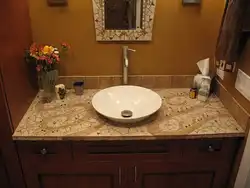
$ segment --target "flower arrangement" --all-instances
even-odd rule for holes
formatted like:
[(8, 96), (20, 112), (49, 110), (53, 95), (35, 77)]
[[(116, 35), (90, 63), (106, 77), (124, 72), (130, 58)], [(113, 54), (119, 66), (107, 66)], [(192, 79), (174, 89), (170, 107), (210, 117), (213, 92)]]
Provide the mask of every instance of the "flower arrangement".
[(62, 43), (61, 44), (60, 51), (59, 50), (59, 49), (50, 45), (41, 45), (34, 43), (30, 46), (30, 49), (26, 51), (26, 62), (35, 64), (36, 70), (38, 72), (48, 72), (56, 69), (57, 64), (60, 62), (60, 52), (64, 52), (69, 51), (67, 50), (71, 47), (66, 43), (64, 42)]

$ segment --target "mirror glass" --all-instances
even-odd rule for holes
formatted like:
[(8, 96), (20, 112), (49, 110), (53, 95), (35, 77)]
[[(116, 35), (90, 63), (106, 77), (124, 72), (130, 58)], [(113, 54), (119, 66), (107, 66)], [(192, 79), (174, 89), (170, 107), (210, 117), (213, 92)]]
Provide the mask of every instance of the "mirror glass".
[(105, 0), (105, 11), (105, 29), (110, 30), (132, 30), (137, 28), (141, 28), (142, 12), (142, 0)]
[(96, 36), (96, 41), (152, 41), (152, 33), (154, 18), (155, 8), (156, 4), (156, 0), (92, 0), (93, 4), (94, 20), (95, 24)]

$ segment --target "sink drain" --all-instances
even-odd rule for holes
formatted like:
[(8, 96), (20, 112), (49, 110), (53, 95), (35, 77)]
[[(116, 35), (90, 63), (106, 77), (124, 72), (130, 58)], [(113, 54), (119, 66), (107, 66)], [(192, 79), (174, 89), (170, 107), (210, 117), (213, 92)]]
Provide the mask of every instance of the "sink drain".
[(127, 118), (132, 117), (133, 113), (133, 112), (129, 110), (125, 110), (121, 112), (122, 117)]

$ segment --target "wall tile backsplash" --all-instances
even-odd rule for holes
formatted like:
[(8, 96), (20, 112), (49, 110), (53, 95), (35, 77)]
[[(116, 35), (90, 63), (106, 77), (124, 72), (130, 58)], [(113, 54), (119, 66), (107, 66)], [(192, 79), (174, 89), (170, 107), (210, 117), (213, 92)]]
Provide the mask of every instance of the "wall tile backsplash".
[(216, 93), (217, 95), (220, 99), (223, 104), (229, 111), (236, 120), (241, 127), (245, 130), (247, 130), (249, 125), (248, 124), (249, 118), (250, 120), (250, 115), (237, 101), (227, 90), (217, 79), (217, 89)]
[[(132, 75), (134, 76), (129, 76), (128, 81), (129, 79), (129, 84), (134, 85), (151, 88), (188, 88), (192, 85), (194, 76), (192, 75)], [(83, 86), (87, 89), (98, 89), (119, 85), (121, 85), (122, 81), (122, 77), (117, 75), (112, 76), (75, 76), (77, 77), (71, 76), (63, 76), (59, 77), (58, 83), (60, 83), (65, 84), (67, 88), (72, 88), (74, 82), (77, 81), (83, 81), (85, 82), (85, 86)]]

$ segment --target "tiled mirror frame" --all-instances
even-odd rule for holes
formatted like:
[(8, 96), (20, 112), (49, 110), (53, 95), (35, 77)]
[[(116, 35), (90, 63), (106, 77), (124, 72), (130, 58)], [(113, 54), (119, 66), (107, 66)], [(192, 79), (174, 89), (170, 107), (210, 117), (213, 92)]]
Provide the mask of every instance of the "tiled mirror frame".
[(133, 30), (105, 30), (105, 26), (104, 9), (105, 0), (92, 0), (93, 4), (94, 21), (95, 25), (96, 35), (96, 41), (151, 41), (152, 39), (152, 34), (154, 19), (156, 0), (143, 0), (143, 9), (142, 24), (142, 28), (140, 28)]

